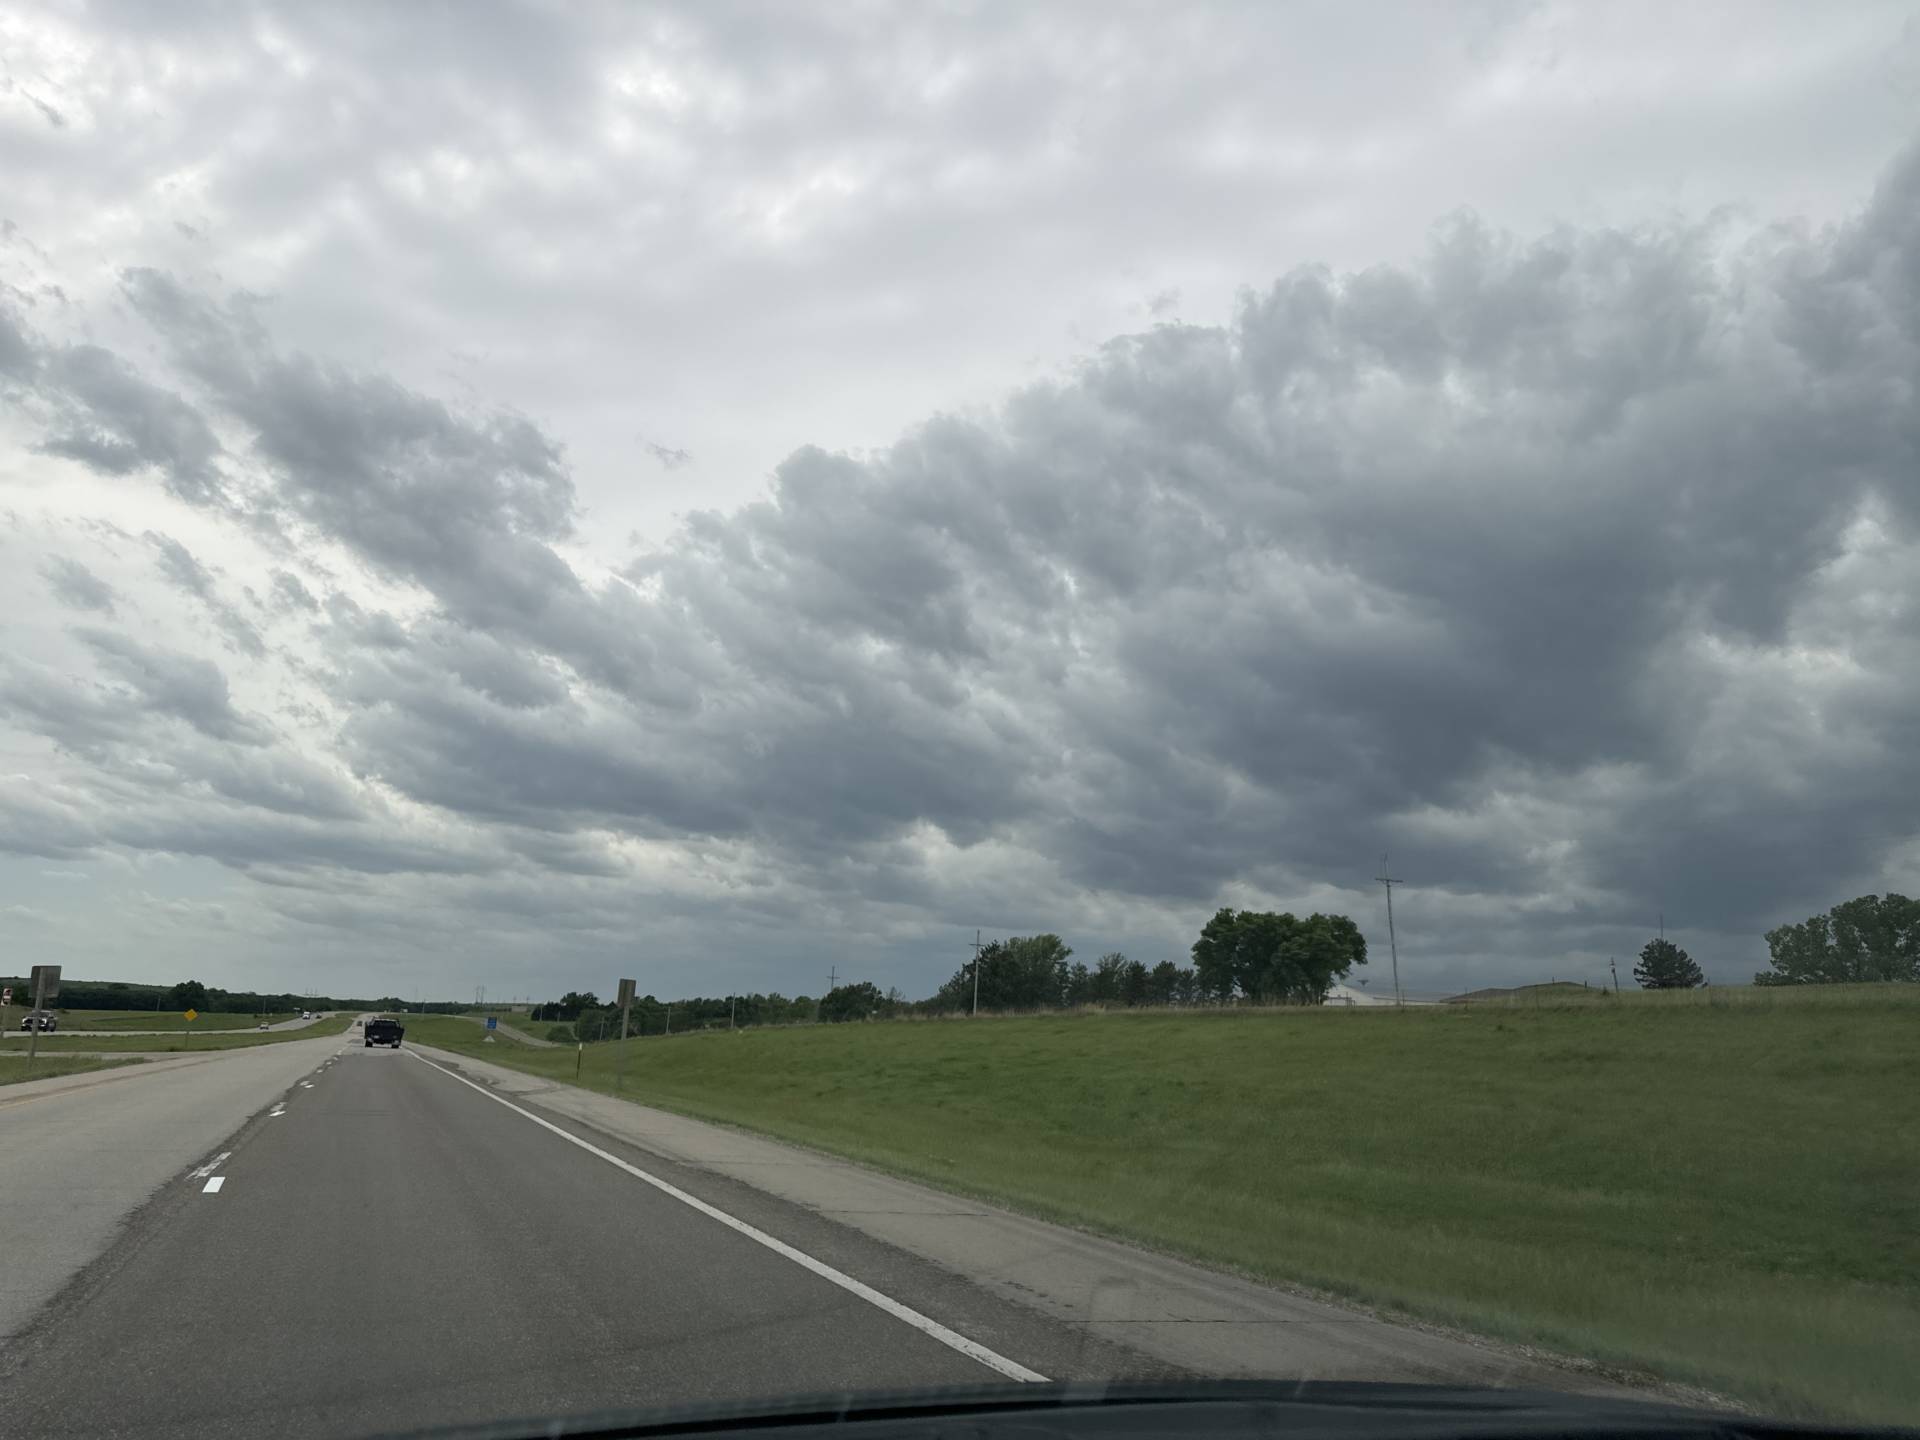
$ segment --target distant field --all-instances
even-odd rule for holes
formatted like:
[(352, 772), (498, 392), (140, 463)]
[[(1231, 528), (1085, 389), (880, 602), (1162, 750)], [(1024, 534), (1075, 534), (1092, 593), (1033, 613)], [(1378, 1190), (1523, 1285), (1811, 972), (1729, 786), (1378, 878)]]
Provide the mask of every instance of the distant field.
[[(181, 1011), (72, 1010), (55, 1010), (61, 1029), (90, 1030), (185, 1030), (190, 1027)], [(278, 1012), (265, 1015), (200, 1012), (190, 1026), (195, 1035), (209, 1031), (256, 1028), (262, 1019), (277, 1023), (295, 1018), (298, 1012)], [(17, 1027), (20, 1017), (16, 1015), (13, 1022)]]
[[(1778, 1412), (1914, 1424), (1920, 1411), (1920, 987), (1887, 986), (1585, 997), (1554, 1004), (1301, 1012), (1143, 1012), (716, 1032), (588, 1046), (583, 1083), (612, 1091), (618, 1051), (626, 1049), (624, 1094), (683, 1113), (739, 1124), (1043, 1215), (1426, 1318), (1715, 1389)], [(462, 1021), (412, 1017), (408, 1038), (570, 1080), (576, 1055), (496, 1041)]]
[(29, 1067), (26, 1055), (0, 1055), (0, 1086), (70, 1074), (140, 1064), (139, 1059), (116, 1059), (79, 1056), (37, 1056)]
[[(197, 1020), (190, 1033), (145, 1035), (133, 1034), (99, 1036), (69, 1035), (57, 1032), (39, 1037), (38, 1051), (43, 1054), (71, 1051), (136, 1052), (162, 1052), (188, 1050), (245, 1048), (254, 1045), (304, 1040), (342, 1034), (354, 1017), (343, 1014), (293, 1030), (262, 1033), (252, 1027), (201, 1032)], [(30, 1036), (24, 1032), (5, 1035), (4, 1050), (8, 1055), (25, 1050)]]

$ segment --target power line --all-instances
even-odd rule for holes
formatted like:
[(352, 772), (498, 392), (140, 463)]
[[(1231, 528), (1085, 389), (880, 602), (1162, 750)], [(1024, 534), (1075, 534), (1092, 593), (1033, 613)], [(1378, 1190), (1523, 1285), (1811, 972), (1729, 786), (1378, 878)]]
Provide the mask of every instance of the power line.
[(1395, 934), (1392, 903), (1392, 886), (1400, 881), (1391, 876), (1387, 855), (1383, 852), (1382, 874), (1375, 877), (1385, 888), (1394, 984), (1397, 1006), (1404, 1004), (1399, 980), (1397, 960), (1397, 939)]

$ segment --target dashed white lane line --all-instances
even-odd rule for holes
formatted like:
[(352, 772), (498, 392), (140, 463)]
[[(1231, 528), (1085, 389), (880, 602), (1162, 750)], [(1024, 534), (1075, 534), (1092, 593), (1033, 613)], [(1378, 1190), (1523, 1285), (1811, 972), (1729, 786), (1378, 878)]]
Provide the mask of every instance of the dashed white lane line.
[(285, 1113), (285, 1102), (279, 1102), (269, 1111), (269, 1118), (277, 1118), (281, 1116)]
[(1011, 1380), (1045, 1383), (1048, 1378), (997, 1353), (944, 1326), (925, 1315), (736, 1217), (580, 1138), (445, 1067), (410, 1051), (414, 1058), (658, 1190), (782, 1256)]
[(302, 1080), (300, 1083), (301, 1088), (315, 1088), (311, 1081)]
[(211, 1194), (219, 1192), (224, 1185), (226, 1176), (213, 1176), (207, 1180), (203, 1188), (203, 1193)]
[(229, 1157), (231, 1152), (221, 1152), (202, 1165), (190, 1172), (190, 1178), (203, 1179), (210, 1175), (222, 1163)]

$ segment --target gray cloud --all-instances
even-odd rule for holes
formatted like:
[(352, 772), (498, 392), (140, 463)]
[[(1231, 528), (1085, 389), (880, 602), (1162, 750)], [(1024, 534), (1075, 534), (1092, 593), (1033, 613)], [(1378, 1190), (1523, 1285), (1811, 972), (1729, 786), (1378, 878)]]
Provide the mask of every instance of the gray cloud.
[(640, 437), (641, 446), (664, 470), (673, 471), (692, 463), (694, 457), (688, 450), (671, 447)]
[[(1463, 219), (1441, 228), (1420, 266), (1342, 274), (1307, 268), (1245, 296), (1230, 324), (1165, 326), (1108, 344), (1070, 377), (1025, 389), (993, 417), (936, 419), (867, 460), (802, 449), (780, 466), (769, 498), (728, 515), (700, 514), (616, 582), (589, 586), (557, 551), (578, 518), (559, 446), (524, 419), (457, 412), (394, 384), (278, 354), (246, 307), (215, 305), (152, 273), (131, 277), (129, 294), (258, 457), (276, 504), (389, 579), (419, 584), (439, 608), (411, 623), (335, 603), (327, 685), (353, 769), (422, 804), (485, 824), (748, 843), (766, 867), (823, 883), (851, 856), (872, 898), (931, 899), (939, 885), (893, 849), (923, 827), (961, 849), (993, 840), (1044, 856), (1066, 884), (1196, 909), (1233, 887), (1353, 886), (1387, 846), (1428, 885), (1467, 896), (1561, 895), (1565, 915), (1601, 901), (1635, 914), (1678, 887), (1704, 924), (1753, 930), (1784, 893), (1815, 900), (1854, 882), (1913, 827), (1897, 796), (1920, 787), (1895, 706), (1867, 713), (1844, 687), (1794, 697), (1812, 721), (1766, 728), (1716, 719), (1727, 705), (1788, 703), (1775, 669), (1812, 638), (1809, 607), (1852, 603), (1837, 575), (1866, 523), (1909, 545), (1916, 511), (1912, 415), (1884, 397), (1915, 377), (1920, 160), (1907, 157), (1858, 220), (1827, 239), (1768, 235), (1729, 259), (1712, 228), (1555, 233), (1524, 243)], [(214, 668), (93, 630), (84, 635), (108, 671), (209, 736), (262, 744)], [(1853, 655), (1871, 637), (1893, 676), (1919, 672), (1900, 633), (1842, 616)], [(1830, 803), (1739, 777), (1784, 755)], [(175, 583), (204, 595), (206, 574), (161, 545)], [(1837, 723), (1877, 736), (1868, 748), (1827, 740)]]
[(106, 475), (124, 475), (148, 468), (160, 469), (170, 490), (187, 500), (202, 504), (222, 498), (223, 491), (215, 463), (220, 452), (219, 444), (197, 410), (176, 394), (144, 381), (115, 354), (95, 345), (83, 345), (50, 352), (43, 366), (44, 385), (61, 410), (63, 424), (42, 443), (44, 452), (76, 460)]
[[(1482, 69), (1409, 26), (1386, 44), (1419, 96), (1392, 114), (1324, 76), (1282, 69), (1283, 32), (1248, 10), (1152, 24), (1154, 42), (1087, 44), (1095, 10), (1044, 23), (997, 11), (962, 35), (941, 16), (852, 42), (842, 20), (719, 10), (665, 27), (592, 14), (565, 28), (513, 13), (472, 28), (396, 12), (346, 27), (290, 18), (319, 75), (372, 74), (388, 53), (431, 57), (379, 116), (391, 165), (369, 169), (364, 114), (305, 131), (243, 89), (175, 98), (179, 129), (146, 159), (177, 171), (246, 115), (272, 164), (231, 153), (97, 274), (139, 260), (69, 333), (28, 302), (45, 276), (24, 274), (0, 323), (0, 374), (31, 444), (121, 486), (157, 480), (202, 554), (149, 532), (159, 573), (233, 653), (216, 665), (178, 635), (52, 628), (0, 674), (15, 733), (63, 757), (0, 832), (45, 854), (157, 850), (246, 870), (298, 926), (397, 936), (414, 907), (456, 939), (486, 896), (512, 922), (588, 936), (725, 919), (738, 953), (762, 956), (796, 917), (876, 945), (962, 923), (1047, 924), (1167, 947), (1221, 899), (1360, 909), (1380, 850), (1415, 881), (1415, 948), (1459, 974), (1609, 948), (1662, 907), (1745, 974), (1763, 924), (1870, 887), (1914, 845), (1915, 761), (1920, 159), (1909, 153), (1844, 225), (1608, 221), (1720, 200), (1637, 178), (1647, 144), (1607, 149), (1642, 111), (1614, 104), (1605, 136), (1581, 132), (1581, 189), (1524, 237), (1461, 210), (1416, 246), (1361, 244), (1368, 208), (1434, 159), (1421, 116), (1452, 115), (1491, 174), (1567, 143), (1556, 107), (1489, 95)], [(1460, 39), (1523, 93), (1554, 72), (1527, 20), (1493, 15)], [(255, 43), (213, 15), (125, 16), (128, 58), (155, 36), (243, 59)], [(614, 551), (628, 491), (708, 504), (636, 555)], [(1798, 95), (1867, 153), (1879, 110), (1827, 79)], [(1143, 310), (1153, 323), (1048, 374), (1060, 330), (1096, 336)], [(983, 406), (979, 347), (1047, 376)], [(102, 150), (84, 203), (133, 193), (142, 162)], [(1775, 120), (1721, 94), (1713, 112), (1744, 155)], [(701, 455), (638, 438), (661, 472), (631, 484), (636, 411)], [(906, 428), (845, 398), (885, 388), (931, 418)], [(418, 388), (458, 348), (464, 394), (459, 404)], [(136, 575), (91, 580), (145, 615)], [(79, 138), (104, 100), (59, 96)], [(956, 287), (903, 285), (898, 255)], [(1228, 283), (1286, 271), (1227, 302)]]
[(232, 704), (226, 679), (219, 668), (206, 660), (142, 644), (126, 633), (87, 626), (74, 632), (89, 647), (105, 671), (131, 689), (131, 696), (150, 712), (175, 717), (212, 739), (255, 745), (266, 743), (271, 732), (257, 720), (240, 714)]
[(298, 576), (283, 570), (276, 570), (273, 577), (273, 594), (275, 606), (282, 610), (317, 614), (322, 607)]
[(202, 603), (215, 626), (236, 650), (254, 660), (266, 655), (265, 642), (256, 627), (219, 594), (214, 578), (186, 547), (172, 537), (149, 532), (145, 537), (158, 553), (158, 565), (162, 573), (175, 588)]
[(79, 562), (67, 557), (52, 557), (41, 569), (50, 590), (60, 602), (74, 609), (91, 611), (112, 615), (115, 609), (115, 593), (112, 587)]

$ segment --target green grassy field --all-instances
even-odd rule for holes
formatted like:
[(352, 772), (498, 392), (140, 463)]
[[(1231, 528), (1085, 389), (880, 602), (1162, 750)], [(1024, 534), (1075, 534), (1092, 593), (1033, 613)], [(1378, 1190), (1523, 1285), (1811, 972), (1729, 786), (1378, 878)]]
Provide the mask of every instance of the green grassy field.
[[(684, 1113), (739, 1124), (1056, 1219), (1412, 1315), (1716, 1390), (1777, 1413), (1916, 1423), (1920, 1407), (1920, 988), (1728, 991), (1505, 1006), (1303, 1012), (1121, 1013), (758, 1030), (627, 1042), (623, 1094)], [(408, 1038), (571, 1080), (575, 1054), (482, 1040), (470, 1023), (413, 1017)], [(613, 1090), (619, 1045), (588, 1046), (583, 1083)]]
[(38, 1056), (29, 1068), (26, 1055), (0, 1055), (0, 1086), (70, 1074), (141, 1064), (139, 1059), (115, 1059), (80, 1056)]
[[(261, 1032), (254, 1028), (199, 1031), (197, 1020), (190, 1033), (166, 1034), (67, 1035), (57, 1032), (39, 1037), (38, 1051), (41, 1055), (68, 1052), (167, 1052), (187, 1050), (227, 1049), (339, 1035), (347, 1030), (353, 1017), (343, 1014), (289, 1031)], [(3, 1040), (5, 1055), (23, 1053), (31, 1036), (25, 1033), (9, 1034)]]

